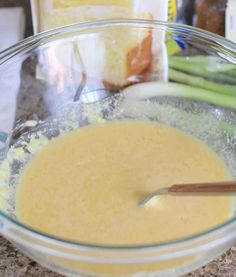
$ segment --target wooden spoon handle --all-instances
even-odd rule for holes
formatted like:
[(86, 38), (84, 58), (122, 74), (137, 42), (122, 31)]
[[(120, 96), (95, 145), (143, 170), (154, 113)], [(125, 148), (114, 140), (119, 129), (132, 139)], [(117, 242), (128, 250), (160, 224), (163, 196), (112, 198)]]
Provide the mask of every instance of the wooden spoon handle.
[(211, 193), (209, 192), (216, 193), (230, 193), (235, 192), (236, 194), (236, 181), (227, 181), (223, 182), (202, 183), (180, 184), (176, 184), (171, 186), (168, 190), (168, 192), (177, 193), (190, 193), (194, 192), (203, 193)]

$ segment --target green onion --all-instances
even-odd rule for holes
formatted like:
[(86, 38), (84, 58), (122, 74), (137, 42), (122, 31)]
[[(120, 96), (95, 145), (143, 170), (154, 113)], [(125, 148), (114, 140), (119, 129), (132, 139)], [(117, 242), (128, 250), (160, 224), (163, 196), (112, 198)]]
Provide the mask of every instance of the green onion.
[[(208, 57), (206, 56), (204, 61), (204, 58), (200, 56), (194, 57), (187, 59), (184, 57), (173, 57), (173, 56), (169, 58), (169, 67), (187, 73), (195, 75), (202, 77), (219, 82), (229, 83), (234, 84), (236, 85), (236, 79), (234, 74), (235, 74), (236, 65), (227, 63), (221, 63), (216, 61), (218, 60), (213, 60), (212, 57)], [(232, 72), (233, 72), (233, 75), (227, 73)]]
[(228, 95), (232, 95), (230, 96), (236, 97), (236, 86), (230, 85), (226, 85), (209, 81), (201, 77), (196, 77), (192, 75), (189, 75), (185, 73), (171, 69), (169, 69), (169, 78), (172, 82), (173, 81), (201, 88), (223, 94)]
[(227, 74), (235, 78), (236, 80), (236, 70), (230, 70), (232, 71), (228, 71)]
[[(236, 108), (236, 98), (230, 96), (222, 95), (209, 91), (180, 84), (175, 83), (153, 82), (148, 82), (144, 83), (141, 83), (134, 85), (128, 87), (123, 90), (124, 98), (124, 103), (126, 103), (127, 107), (131, 107), (132, 105), (138, 109), (139, 112), (140, 107), (133, 104), (137, 101), (149, 99), (153, 97), (166, 96), (183, 97), (195, 100), (199, 100), (205, 102), (218, 105), (222, 107)], [(216, 119), (217, 121), (219, 130), (224, 134), (234, 137), (236, 134), (236, 127), (225, 121)], [(199, 121), (199, 122), (203, 119), (201, 115), (174, 108), (173, 106), (173, 113), (179, 114), (194, 121), (194, 122)], [(213, 115), (210, 115), (212, 120)], [(150, 108), (149, 103), (147, 107)]]
[(236, 64), (230, 63), (224, 61), (218, 57), (210, 56), (193, 56), (189, 57), (177, 56), (171, 56), (170, 59), (173, 60), (181, 62), (185, 62), (197, 65), (202, 65), (210, 71), (213, 72), (225, 72), (233, 70), (236, 70)]
[(220, 94), (215, 92), (204, 89), (177, 83), (152, 82), (151, 82), (144, 83), (133, 85), (128, 87), (123, 90), (126, 98), (131, 99), (142, 99), (159, 96), (168, 96), (183, 97), (195, 100), (199, 100), (205, 102), (229, 108), (236, 109), (236, 97), (224, 94)]

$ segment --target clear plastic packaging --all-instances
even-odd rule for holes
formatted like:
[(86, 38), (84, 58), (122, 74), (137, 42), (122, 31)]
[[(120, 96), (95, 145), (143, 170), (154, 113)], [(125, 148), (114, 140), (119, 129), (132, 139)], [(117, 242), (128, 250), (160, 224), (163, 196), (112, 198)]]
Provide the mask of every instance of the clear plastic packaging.
[(124, 18), (147, 19), (151, 19), (167, 21), (169, 16), (170, 20), (174, 21), (176, 17), (176, 1), (174, 0), (131, 0), (57, 0), (43, 0), (39, 1), (35, 0), (31, 0), (32, 8), (34, 31), (35, 33), (74, 23), (104, 19)]
[[(107, 33), (105, 37), (99, 36), (90, 38), (95, 42), (88, 45), (88, 41), (81, 41), (70, 45), (63, 46), (55, 44), (41, 54), (40, 62), (37, 68), (37, 77), (42, 80), (46, 80), (59, 86), (61, 91), (69, 90), (71, 94), (76, 94), (76, 88), (68, 84), (68, 77), (65, 81), (62, 76), (68, 75), (73, 80), (78, 80), (70, 83), (80, 83), (84, 76), (91, 78), (95, 84), (99, 78), (107, 89), (121, 87), (128, 84), (138, 75), (146, 71), (150, 71), (150, 58), (153, 57), (157, 60), (155, 68), (151, 70), (157, 72), (161, 79), (167, 75), (165, 68), (167, 57), (167, 51), (164, 42), (165, 38), (161, 33), (150, 31), (149, 32), (143, 31), (130, 32), (125, 34), (122, 31), (116, 35), (116, 39), (111, 40), (112, 34)], [(100, 0), (46, 0), (38, 1), (32, 0), (33, 22), (35, 33), (78, 22), (91, 21), (105, 19), (126, 18), (130, 19), (134, 18), (151, 20), (152, 19), (166, 21), (169, 19), (175, 20), (176, 16), (176, 1), (172, 0), (168, 1), (164, 0), (152, 1), (154, 0), (124, 0), (120, 1)], [(106, 63), (102, 62), (97, 62), (98, 57), (97, 52), (102, 60), (106, 55)], [(119, 71), (114, 72), (113, 68), (119, 66)], [(140, 59), (144, 60), (142, 64), (135, 62)], [(76, 56), (76, 60), (70, 58)], [(82, 55), (83, 60), (79, 59)]]

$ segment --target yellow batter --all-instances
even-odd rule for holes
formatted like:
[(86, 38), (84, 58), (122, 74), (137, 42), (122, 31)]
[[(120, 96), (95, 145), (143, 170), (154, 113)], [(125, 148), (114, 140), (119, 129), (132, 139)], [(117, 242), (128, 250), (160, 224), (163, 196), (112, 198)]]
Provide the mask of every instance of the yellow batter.
[(233, 203), (232, 197), (226, 196), (175, 196), (165, 195), (158, 197), (152, 205), (141, 208), (137, 204), (141, 197), (161, 187), (175, 183), (229, 180), (230, 176), (224, 165), (218, 157), (204, 145), (189, 135), (167, 126), (135, 121), (120, 121), (83, 128), (60, 137), (56, 139), (43, 148), (29, 164), (22, 175), (17, 194), (17, 214), (20, 220), (30, 226), (46, 233), (67, 239), (90, 243), (115, 244), (138, 244), (159, 242), (177, 239), (204, 231), (226, 221), (232, 213)]

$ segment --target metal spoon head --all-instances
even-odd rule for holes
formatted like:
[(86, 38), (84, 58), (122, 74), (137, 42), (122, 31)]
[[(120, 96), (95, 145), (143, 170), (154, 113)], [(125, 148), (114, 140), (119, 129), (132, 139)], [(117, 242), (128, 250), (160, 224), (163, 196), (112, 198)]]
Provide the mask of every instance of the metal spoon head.
[(149, 202), (155, 197), (159, 195), (165, 194), (169, 192), (169, 187), (164, 188), (158, 189), (158, 190), (154, 192), (149, 194), (145, 197), (139, 201), (138, 206), (142, 206), (140, 207), (148, 205)]

